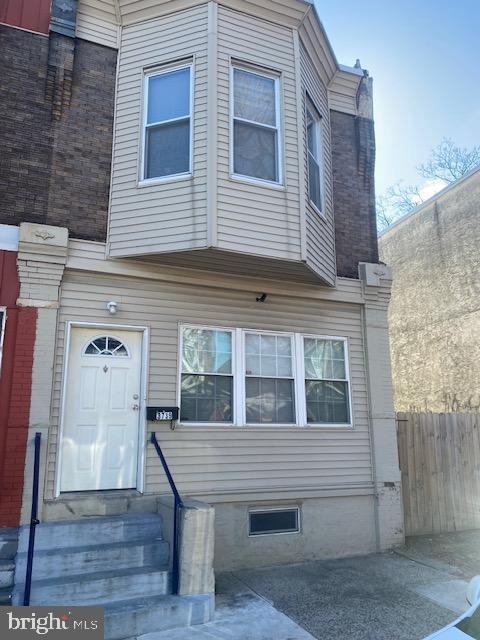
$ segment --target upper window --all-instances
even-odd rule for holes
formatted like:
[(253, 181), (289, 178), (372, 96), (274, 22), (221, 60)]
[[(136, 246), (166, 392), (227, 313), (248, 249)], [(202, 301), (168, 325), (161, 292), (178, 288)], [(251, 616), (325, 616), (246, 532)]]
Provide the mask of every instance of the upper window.
[(323, 153), (322, 152), (322, 132), (321, 117), (307, 96), (306, 109), (307, 147), (308, 161), (308, 189), (309, 199), (319, 211), (323, 213), (323, 195), (322, 172)]
[(279, 77), (234, 67), (233, 72), (233, 174), (258, 180), (277, 183), (281, 183), (280, 142), (279, 85)]
[(191, 65), (149, 74), (145, 76), (145, 105), (144, 128), (143, 171), (142, 179), (144, 180), (189, 174), (191, 170)]
[(111, 336), (101, 336), (88, 343), (84, 350), (84, 355), (105, 356), (129, 356), (128, 351), (125, 345), (119, 340)]
[(219, 423), (241, 425), (299, 425), (314, 424), (330, 426), (351, 426), (350, 393), (346, 339), (239, 329), (223, 329), (196, 327), (183, 327), (181, 336), (180, 391), (180, 421), (188, 423)]

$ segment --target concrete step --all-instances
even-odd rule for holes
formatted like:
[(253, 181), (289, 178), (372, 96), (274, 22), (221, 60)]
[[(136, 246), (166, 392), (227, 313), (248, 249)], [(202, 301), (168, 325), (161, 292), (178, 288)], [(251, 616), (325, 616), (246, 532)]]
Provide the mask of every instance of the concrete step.
[(169, 595), (160, 597), (148, 597), (110, 604), (105, 607), (105, 640), (116, 640), (133, 639), (142, 634), (151, 633), (179, 627), (186, 627), (207, 622), (212, 619), (214, 612), (214, 594), (186, 596)]
[[(93, 540), (96, 544), (139, 541), (147, 539), (157, 539), (162, 537), (162, 520), (158, 514), (150, 513), (135, 513), (116, 516), (85, 517), (75, 520), (40, 523), (36, 528), (35, 545), (35, 551), (73, 547), (81, 547), (91, 545)], [(20, 528), (18, 551), (23, 554), (28, 548), (29, 526)]]
[(12, 588), (14, 579), (14, 574), (15, 566), (13, 560), (0, 560), (0, 589)]
[[(169, 571), (148, 567), (92, 573), (84, 576), (71, 576), (33, 581), (31, 587), (31, 605), (72, 605), (103, 604), (142, 597), (146, 594), (157, 596), (167, 594), (169, 590)], [(23, 597), (24, 584), (16, 582), (13, 593), (13, 604), (19, 604)]]
[[(35, 548), (33, 567), (33, 580), (78, 575), (85, 575), (96, 572), (125, 569), (137, 567), (151, 567), (164, 568), (168, 565), (169, 553), (169, 544), (162, 540), (153, 540), (149, 539), (129, 542), (118, 542), (107, 544), (44, 550)], [(27, 554), (23, 552), (16, 555), (16, 569), (17, 581), (23, 582), (26, 570)]]

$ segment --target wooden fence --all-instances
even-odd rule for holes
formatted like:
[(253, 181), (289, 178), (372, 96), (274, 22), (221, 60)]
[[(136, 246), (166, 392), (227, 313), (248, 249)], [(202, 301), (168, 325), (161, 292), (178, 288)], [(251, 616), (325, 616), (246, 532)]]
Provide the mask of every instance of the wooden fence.
[(447, 414), (419, 413), (397, 413), (397, 429), (400, 467), (401, 471), (406, 535), (427, 534), (480, 528), (480, 414), (451, 413)]

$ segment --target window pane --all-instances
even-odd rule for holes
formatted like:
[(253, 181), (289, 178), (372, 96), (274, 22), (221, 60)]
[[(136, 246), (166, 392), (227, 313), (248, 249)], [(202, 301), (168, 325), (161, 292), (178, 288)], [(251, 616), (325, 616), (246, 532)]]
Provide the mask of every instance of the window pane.
[(147, 128), (146, 133), (146, 139), (145, 178), (153, 178), (190, 172), (190, 121), (188, 120)]
[(316, 423), (346, 424), (350, 422), (348, 391), (348, 382), (342, 382), (321, 381), (313, 380), (306, 380), (307, 423)]
[(286, 336), (280, 336), (268, 334), (255, 334), (247, 333), (245, 337), (246, 363), (246, 375), (270, 377), (292, 377), (292, 369), (291, 338)]
[(320, 170), (319, 166), (310, 153), (308, 155), (309, 188), (309, 198), (315, 205), (320, 211), (322, 207), (321, 197), (322, 199), (321, 190), (321, 177)]
[(324, 379), (328, 378), (341, 379), (346, 379), (345, 359), (344, 348), (344, 342), (340, 340), (332, 340), (316, 338), (304, 338), (305, 364), (305, 377), (308, 379)]
[(232, 371), (232, 337), (230, 332), (226, 331), (213, 330), (190, 328), (183, 329), (183, 342), (182, 371), (185, 373), (221, 373), (230, 374)]
[(215, 376), (182, 374), (181, 387), (181, 420), (197, 422), (232, 422), (232, 377), (226, 376)]
[(241, 175), (272, 181), (278, 181), (277, 157), (277, 134), (276, 130), (266, 129), (258, 126), (236, 121), (234, 123), (234, 173)]
[(306, 114), (307, 120), (307, 143), (308, 151), (315, 157), (317, 157), (316, 148), (316, 132), (315, 128), (316, 124), (315, 120), (311, 111), (307, 108)]
[(238, 69), (234, 69), (234, 116), (263, 124), (267, 124), (271, 126), (276, 126), (275, 105), (275, 83), (274, 79)]
[(190, 69), (187, 68), (149, 77), (147, 120), (147, 124), (188, 116), (190, 115)]
[(283, 423), (295, 423), (295, 411), (293, 389), (294, 391), (293, 380), (283, 379), (253, 378), (246, 378), (246, 423), (261, 423), (270, 424)]

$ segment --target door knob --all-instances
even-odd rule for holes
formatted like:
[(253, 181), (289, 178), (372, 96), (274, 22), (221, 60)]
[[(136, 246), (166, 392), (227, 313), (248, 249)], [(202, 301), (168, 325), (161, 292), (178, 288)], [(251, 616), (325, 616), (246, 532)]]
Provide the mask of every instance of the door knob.
[(132, 407), (133, 410), (139, 410), (139, 404), (133, 404)]

